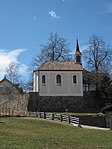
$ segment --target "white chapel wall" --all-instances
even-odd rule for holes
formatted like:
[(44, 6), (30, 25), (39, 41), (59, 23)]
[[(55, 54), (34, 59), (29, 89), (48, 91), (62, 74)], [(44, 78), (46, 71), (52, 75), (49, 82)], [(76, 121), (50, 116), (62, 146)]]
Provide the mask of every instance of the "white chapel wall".
[[(83, 96), (82, 75), (82, 71), (40, 71), (38, 75), (39, 77), (38, 85), (39, 87), (38, 89), (40, 96)], [(56, 81), (56, 75), (57, 75), (60, 74), (62, 78), (62, 82), (61, 86), (57, 86)], [(46, 82), (43, 86), (42, 81), (42, 75), (45, 75), (46, 77)], [(74, 85), (72, 78), (73, 80), (73, 75), (76, 75), (77, 79), (77, 83), (75, 84)], [(37, 90), (35, 86), (35, 91)], [(35, 85), (37, 85), (36, 83)]]
[(34, 75), (33, 88), (33, 92), (38, 92), (38, 72), (34, 72), (34, 74), (32, 75)]

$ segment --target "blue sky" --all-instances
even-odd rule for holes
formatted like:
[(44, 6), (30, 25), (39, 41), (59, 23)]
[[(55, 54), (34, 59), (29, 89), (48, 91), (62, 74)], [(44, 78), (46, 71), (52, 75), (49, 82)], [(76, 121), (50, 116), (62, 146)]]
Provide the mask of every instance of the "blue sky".
[(0, 0), (0, 37), (1, 35), (0, 42), (0, 79), (2, 79), (5, 74), (5, 69), (7, 65), (11, 62), (19, 63), (21, 67), (20, 71), (22, 75), (28, 75), (26, 70), (28, 66), (32, 61), (33, 57), (40, 52), (40, 44), (44, 44), (48, 41), (49, 33), (58, 33), (60, 37), (66, 38), (70, 45), (70, 49), (75, 52), (75, 43), (77, 36), (78, 38), (81, 51), (83, 51), (86, 46), (89, 39), (92, 34), (95, 34), (103, 38), (107, 43), (112, 44), (112, 0)]

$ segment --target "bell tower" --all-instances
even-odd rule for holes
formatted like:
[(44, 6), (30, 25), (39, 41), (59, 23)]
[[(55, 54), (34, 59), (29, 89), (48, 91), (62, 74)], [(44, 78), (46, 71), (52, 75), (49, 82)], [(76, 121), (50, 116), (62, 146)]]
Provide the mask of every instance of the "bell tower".
[(82, 66), (82, 53), (81, 53), (79, 48), (78, 39), (76, 41), (76, 50), (74, 55), (75, 61), (75, 63), (81, 64)]

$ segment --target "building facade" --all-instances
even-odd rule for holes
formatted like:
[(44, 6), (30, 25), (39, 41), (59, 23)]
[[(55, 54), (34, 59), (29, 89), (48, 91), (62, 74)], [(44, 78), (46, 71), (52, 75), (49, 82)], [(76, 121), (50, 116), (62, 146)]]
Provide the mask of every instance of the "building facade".
[(38, 92), (40, 96), (83, 96), (83, 82), (82, 73), (83, 69), (81, 59), (81, 54), (78, 43), (78, 39), (76, 45), (76, 50), (74, 55), (75, 59), (74, 61), (70, 62), (58, 62), (52, 61), (46, 62), (39, 67), (38, 69), (34, 70), (34, 92)]

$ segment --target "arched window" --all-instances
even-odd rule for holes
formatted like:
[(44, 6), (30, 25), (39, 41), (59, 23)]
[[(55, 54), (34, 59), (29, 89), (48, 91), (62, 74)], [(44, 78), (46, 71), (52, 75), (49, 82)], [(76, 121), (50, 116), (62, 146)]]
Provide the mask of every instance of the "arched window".
[(77, 79), (75, 74), (73, 77), (73, 83), (77, 83)]
[(61, 86), (61, 75), (58, 74), (56, 77), (56, 80), (57, 86)]
[(42, 84), (45, 84), (46, 83), (46, 79), (45, 75), (42, 75)]

